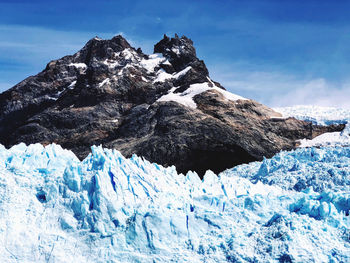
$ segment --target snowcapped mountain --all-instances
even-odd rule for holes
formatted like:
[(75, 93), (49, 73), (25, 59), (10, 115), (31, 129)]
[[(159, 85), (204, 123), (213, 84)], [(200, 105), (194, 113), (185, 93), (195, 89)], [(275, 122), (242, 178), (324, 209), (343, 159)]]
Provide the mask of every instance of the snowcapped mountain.
[(177, 173), (174, 167), (164, 168), (136, 156), (126, 160), (118, 151), (92, 147), (92, 153), (84, 161), (80, 161), (73, 153), (53, 144), (45, 147), (39, 144), (27, 146), (20, 144), (7, 150), (0, 145), (0, 262), (7, 262), (308, 262), (348, 262), (350, 258), (350, 219), (349, 215), (350, 203), (350, 148), (312, 148), (280, 153), (271, 159), (235, 167), (217, 176), (208, 170), (201, 181), (196, 173), (190, 172), (185, 176)]
[(299, 106), (273, 110), (259, 103), (228, 92), (218, 83), (212, 80), (203, 61), (198, 59), (191, 40), (185, 37), (164, 38), (154, 46), (154, 54), (148, 55), (133, 47), (120, 35), (108, 40), (93, 38), (76, 54), (50, 62), (42, 72), (25, 80), (0, 95), (0, 190), (0, 262), (263, 262), (350, 262), (350, 182), (349, 111), (332, 108), (307, 107)]
[(93, 38), (76, 54), (50, 62), (42, 72), (35, 76), (31, 76), (4, 93), (0, 94), (0, 142), (7, 147), (23, 142), (47, 144), (56, 143), (72, 151), (81, 159), (87, 156), (92, 145), (102, 145), (108, 148), (118, 149), (124, 156), (129, 157), (135, 153), (151, 161), (167, 166), (175, 165), (178, 171), (185, 173), (189, 170), (197, 171), (202, 177), (207, 169), (219, 172), (238, 164), (261, 160), (265, 157), (271, 157), (281, 150), (288, 150), (296, 148), (296, 141), (304, 138), (311, 139), (323, 133), (343, 130), (344, 124), (337, 124), (326, 127), (291, 118), (283, 119), (279, 113), (259, 103), (228, 92), (218, 83), (212, 80), (203, 61), (197, 58), (193, 42), (186, 37), (164, 38), (154, 46), (154, 54), (148, 55), (143, 53), (141, 49), (134, 49), (121, 35), (108, 40)]

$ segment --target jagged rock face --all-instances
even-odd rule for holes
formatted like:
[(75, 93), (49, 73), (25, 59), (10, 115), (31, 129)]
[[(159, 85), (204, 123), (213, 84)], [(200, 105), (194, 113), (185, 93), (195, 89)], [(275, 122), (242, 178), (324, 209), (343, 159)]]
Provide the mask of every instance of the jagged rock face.
[(135, 153), (149, 160), (166, 166), (175, 165), (181, 173), (192, 169), (202, 175), (207, 168), (218, 172), (235, 165), (270, 157), (281, 150), (296, 148), (296, 140), (304, 138), (310, 139), (325, 132), (343, 130), (343, 125), (323, 127), (292, 118), (282, 119), (280, 114), (261, 104), (227, 92), (220, 84), (211, 80), (207, 69), (203, 61), (198, 59), (192, 41), (186, 37), (164, 38), (156, 44), (152, 55), (146, 55), (139, 49), (132, 48), (122, 36), (116, 36), (110, 40), (92, 39), (77, 53), (49, 63), (44, 71), (35, 76), (30, 77), (0, 95), (0, 142), (8, 147), (20, 142), (48, 144), (54, 142), (72, 150), (81, 158), (87, 156), (91, 145), (101, 145), (120, 150), (124, 155), (129, 156)]

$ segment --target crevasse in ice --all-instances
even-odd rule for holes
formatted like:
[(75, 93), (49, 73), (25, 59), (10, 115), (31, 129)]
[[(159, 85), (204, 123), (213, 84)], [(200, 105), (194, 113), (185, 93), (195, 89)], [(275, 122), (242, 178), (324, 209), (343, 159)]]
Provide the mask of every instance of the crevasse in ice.
[(239, 176), (244, 178), (248, 178), (251, 182), (255, 183), (259, 181), (265, 184), (278, 186), (284, 189), (294, 190), (299, 192), (310, 188), (314, 191), (319, 192), (332, 190), (333, 191), (342, 191), (350, 193), (350, 147), (325, 147), (317, 148), (312, 147), (308, 148), (301, 148), (294, 151), (282, 151), (270, 159), (265, 159), (261, 162), (257, 162), (241, 165), (225, 171), (221, 174)]
[(74, 154), (54, 144), (44, 147), (38, 144), (28, 146), (20, 144), (8, 149), (0, 146), (0, 262), (220, 262), (349, 262), (350, 258), (350, 210), (349, 178), (350, 148), (299, 149), (291, 152), (282, 152), (273, 158), (228, 170), (218, 176), (208, 170), (202, 181), (195, 173), (189, 172), (186, 176), (177, 173), (175, 167), (165, 168), (136, 156), (126, 160), (118, 151), (92, 147), (92, 153), (83, 161), (79, 161)]

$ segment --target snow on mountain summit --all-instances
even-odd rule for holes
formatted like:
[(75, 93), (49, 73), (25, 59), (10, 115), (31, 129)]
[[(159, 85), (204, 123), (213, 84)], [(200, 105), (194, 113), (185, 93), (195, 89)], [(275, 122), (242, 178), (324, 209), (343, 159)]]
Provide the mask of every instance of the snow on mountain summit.
[(198, 58), (192, 40), (184, 36), (169, 37), (165, 35), (154, 47), (154, 54), (146, 54), (139, 48), (133, 48), (123, 36), (119, 35), (109, 39), (92, 38), (79, 52), (50, 62), (43, 71), (22, 81), (10, 89), (0, 94), (0, 143), (9, 148), (21, 142), (28, 144), (39, 143), (46, 145), (54, 142), (72, 151), (82, 160), (90, 153), (91, 145), (102, 145), (107, 148), (118, 149), (126, 158), (136, 154), (166, 167), (175, 165), (179, 172), (196, 171), (202, 178), (208, 169), (218, 173), (233, 166), (254, 161), (261, 161), (265, 157), (271, 157), (282, 150), (295, 149), (299, 139), (312, 139), (316, 136), (328, 132), (341, 132), (345, 125), (322, 126), (291, 118), (287, 119), (278, 118), (280, 114), (265, 105), (229, 92), (219, 83), (212, 79), (203, 60)]
[(132, 47), (124, 37), (119, 35), (107, 40), (95, 37), (76, 53), (50, 62), (43, 71), (24, 80), (0, 95), (0, 262), (247, 262), (350, 262), (350, 157), (349, 112), (343, 110), (301, 107), (272, 109), (260, 103), (229, 92), (211, 78), (204, 62), (198, 58), (192, 40), (185, 36), (165, 37), (155, 44), (153, 54), (144, 54), (141, 49)]

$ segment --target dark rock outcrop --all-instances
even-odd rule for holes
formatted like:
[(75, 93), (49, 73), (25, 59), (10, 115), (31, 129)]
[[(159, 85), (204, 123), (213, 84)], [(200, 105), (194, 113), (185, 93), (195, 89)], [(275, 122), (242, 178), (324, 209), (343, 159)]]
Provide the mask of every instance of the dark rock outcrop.
[(280, 114), (257, 102), (229, 95), (220, 84), (211, 80), (207, 69), (203, 61), (198, 59), (192, 41), (186, 37), (164, 38), (154, 46), (155, 54), (149, 55), (144, 54), (141, 49), (135, 49), (121, 36), (116, 36), (110, 40), (92, 39), (77, 53), (49, 63), (43, 72), (28, 78), (0, 95), (0, 142), (8, 147), (20, 142), (49, 144), (55, 142), (75, 152), (80, 158), (84, 158), (89, 152), (91, 145), (101, 144), (106, 147), (118, 149), (127, 157), (134, 153), (166, 166), (175, 165), (180, 172), (192, 170), (202, 174), (208, 169), (218, 172), (235, 165), (270, 157), (279, 151), (296, 148), (298, 139), (314, 137), (325, 132), (338, 131), (343, 129), (343, 125), (323, 127), (292, 118), (282, 119)]

